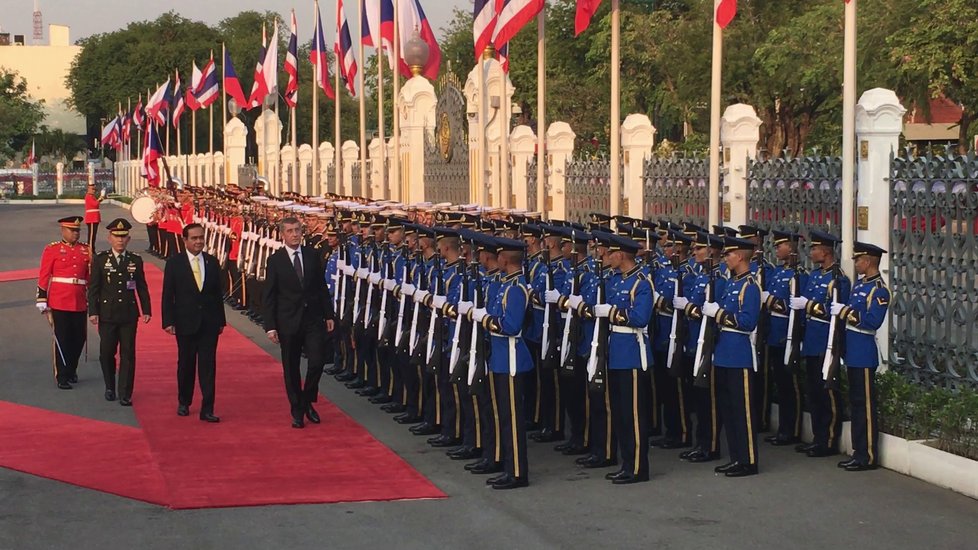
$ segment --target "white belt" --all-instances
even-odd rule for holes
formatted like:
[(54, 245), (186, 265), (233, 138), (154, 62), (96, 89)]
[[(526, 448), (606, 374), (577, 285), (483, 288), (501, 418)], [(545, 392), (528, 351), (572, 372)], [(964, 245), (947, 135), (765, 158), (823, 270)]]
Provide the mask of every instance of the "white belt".
[(633, 334), (644, 334), (644, 330), (641, 328), (636, 328), (628, 326), (623, 326), (615, 325), (610, 327), (612, 332), (618, 333)]
[(645, 335), (645, 328), (637, 328), (628, 326), (612, 325), (610, 328), (612, 333), (628, 334), (632, 334), (636, 336), (639, 345), (642, 370), (647, 372), (648, 366), (647, 350), (644, 337)]
[(522, 333), (521, 331), (518, 333), (514, 335), (508, 335), (489, 331), (491, 332), (488, 333), (492, 336), (500, 337), (505, 338), (518, 338), (522, 337)]
[(788, 315), (783, 314), (779, 313), (771, 312), (769, 313), (771, 317), (782, 318), (788, 319)]
[(746, 335), (751, 337), (752, 333), (753, 332), (739, 330), (731, 328), (729, 328), (723, 327), (725, 328), (721, 328), (721, 332), (728, 332)]
[(846, 330), (868, 335), (876, 337), (876, 331), (864, 329), (847, 325)]
[(657, 311), (656, 314), (665, 317), (670, 318), (672, 317), (672, 313), (666, 313), (661, 311)]
[(85, 211), (86, 213), (95, 212), (99, 212), (99, 209), (86, 209)]
[(532, 306), (534, 310), (543, 311), (545, 311), (546, 308), (544, 306), (540, 306), (535, 304)]
[(505, 335), (489, 331), (491, 336), (506, 338), (508, 342), (509, 371), (511, 376), (515, 376), (517, 372), (516, 369), (516, 339), (522, 336), (522, 332), (520, 332), (515, 335)]
[(814, 317), (810, 317), (808, 318), (812, 321), (817, 322), (825, 324), (830, 324), (830, 320), (825, 320), (818, 318)]
[(73, 278), (65, 277), (53, 277), (49, 280), (52, 282), (69, 284), (82, 285), (86, 285), (88, 281), (84, 279)]

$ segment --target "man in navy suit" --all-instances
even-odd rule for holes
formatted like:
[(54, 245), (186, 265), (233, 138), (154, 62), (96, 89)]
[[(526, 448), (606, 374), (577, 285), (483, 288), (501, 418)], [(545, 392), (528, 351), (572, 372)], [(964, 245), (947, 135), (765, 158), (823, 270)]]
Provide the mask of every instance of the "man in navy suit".
[(216, 368), (216, 353), (218, 338), (223, 331), (226, 321), (220, 281), (220, 267), (216, 258), (204, 252), (205, 238), (204, 228), (200, 224), (192, 223), (183, 228), (182, 234), (186, 249), (185, 253), (172, 255), (165, 264), (162, 294), (162, 323), (165, 331), (176, 336), (178, 351), (178, 416), (188, 416), (194, 392), (195, 376), (199, 381), (202, 397), (202, 403), (199, 418), (203, 421), (215, 423), (221, 421), (214, 413), (214, 403)]
[[(267, 258), (266, 277), (263, 288), (263, 323), (269, 339), (281, 347), (286, 392), (290, 403), (293, 428), (304, 428), (304, 418), (315, 424), (321, 423), (320, 416), (313, 406), (318, 397), (318, 385), (329, 353), (327, 340), (334, 329), (334, 315), (331, 298), (326, 286), (325, 273), (321, 255), (312, 247), (302, 246), (303, 230), (300, 220), (289, 216), (280, 222), (279, 230), (284, 246)], [(303, 351), (308, 359), (307, 373), (303, 384), (300, 366)]]

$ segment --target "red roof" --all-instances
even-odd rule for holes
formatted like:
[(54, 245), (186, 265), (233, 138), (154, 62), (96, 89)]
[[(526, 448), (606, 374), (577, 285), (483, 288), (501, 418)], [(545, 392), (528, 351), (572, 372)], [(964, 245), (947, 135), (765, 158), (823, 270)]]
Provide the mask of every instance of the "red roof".
[(962, 107), (958, 104), (946, 98), (942, 97), (930, 99), (930, 114), (929, 121), (923, 109), (919, 108), (915, 105), (908, 114), (908, 123), (929, 124), (954, 124), (960, 122), (963, 111)]

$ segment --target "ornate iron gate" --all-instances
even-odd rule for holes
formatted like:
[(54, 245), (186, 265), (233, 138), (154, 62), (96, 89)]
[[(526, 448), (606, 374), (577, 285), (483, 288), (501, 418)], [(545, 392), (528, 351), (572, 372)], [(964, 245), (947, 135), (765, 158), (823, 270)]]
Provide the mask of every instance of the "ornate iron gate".
[(643, 169), (643, 212), (644, 218), (655, 221), (662, 219), (677, 223), (687, 220), (704, 227), (707, 223), (709, 210), (709, 159), (696, 157), (688, 158), (652, 156), (645, 161)]
[(424, 184), (425, 200), (433, 202), (450, 202), (456, 204), (464, 204), (469, 202), (469, 150), (467, 134), (466, 105), (461, 83), (453, 73), (446, 73), (439, 81), (438, 101), (436, 108), (436, 122), (434, 135), (425, 134)]
[(539, 189), (537, 175), (537, 159), (535, 155), (527, 163), (527, 170), (526, 174), (527, 186), (527, 210), (532, 211), (537, 210), (538, 190)]
[(352, 186), (351, 194), (356, 197), (367, 197), (370, 186), (370, 176), (372, 160), (369, 159), (365, 161), (366, 173), (368, 178), (366, 183), (362, 181), (361, 174), (361, 161), (358, 160), (352, 163), (351, 170), (351, 180)]
[(891, 226), (890, 263), (891, 305), (889, 311), (889, 361), (891, 366), (925, 383), (954, 388), (963, 385), (978, 386), (978, 223), (978, 161), (973, 151), (964, 157), (947, 148), (944, 155), (915, 156), (909, 151), (891, 160), (890, 197)]
[(566, 219), (575, 222), (585, 222), (591, 212), (610, 213), (610, 160), (604, 156), (594, 158), (568, 160), (566, 166)]

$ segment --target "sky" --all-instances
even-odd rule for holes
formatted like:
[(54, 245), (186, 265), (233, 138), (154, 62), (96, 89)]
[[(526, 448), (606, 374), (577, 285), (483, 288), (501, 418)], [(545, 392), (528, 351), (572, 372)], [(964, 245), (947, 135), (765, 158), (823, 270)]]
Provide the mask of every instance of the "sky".
[[(280, 12), (286, 22), (292, 8), (296, 9), (299, 36), (302, 43), (312, 38), (313, 2), (309, 0), (58, 0), (38, 0), (43, 16), (46, 42), (48, 24), (62, 24), (71, 27), (71, 40), (75, 41), (93, 34), (117, 30), (134, 21), (151, 20), (171, 10), (187, 18), (212, 24), (246, 10), (272, 10)], [(24, 34), (30, 44), (33, 30), (32, 17), (35, 0), (0, 0), (0, 29), (11, 34)], [(443, 27), (447, 26), (454, 8), (472, 10), (472, 0), (420, 0), (438, 38)], [(328, 40), (331, 44), (335, 17), (335, 0), (321, 0), (320, 8)], [(358, 33), (357, 0), (344, 0), (344, 6), (353, 32)]]

